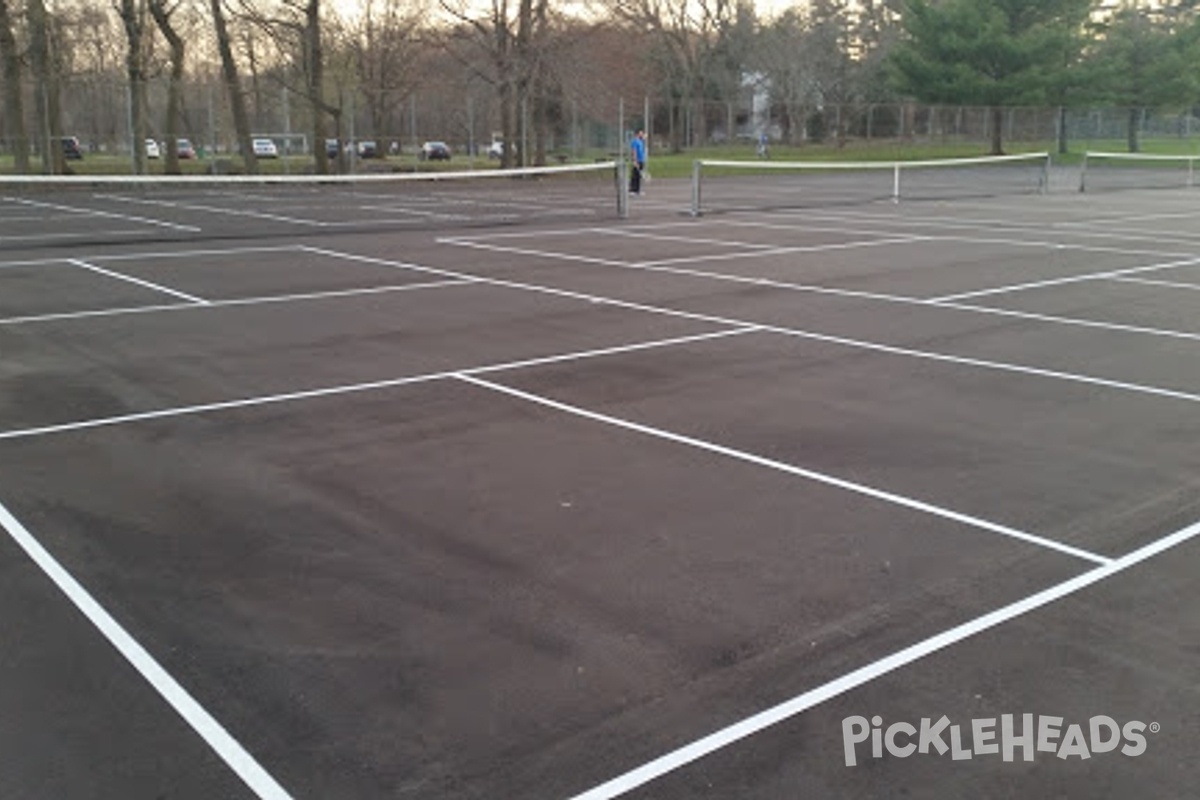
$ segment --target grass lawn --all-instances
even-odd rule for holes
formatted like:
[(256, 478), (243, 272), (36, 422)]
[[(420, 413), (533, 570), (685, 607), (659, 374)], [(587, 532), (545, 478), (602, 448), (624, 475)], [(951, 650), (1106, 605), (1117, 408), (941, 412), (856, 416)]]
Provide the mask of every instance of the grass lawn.
[[(777, 161), (898, 161), (987, 156), (991, 147), (985, 142), (858, 141), (852, 140), (839, 147), (835, 144), (810, 144), (791, 147), (776, 143), (770, 146), (770, 159)], [(660, 147), (652, 148), (649, 158), (650, 170), (658, 178), (690, 176), (695, 159), (758, 160), (754, 144), (696, 147), (680, 153), (671, 153)], [(419, 161), (414, 154), (406, 153), (385, 158), (359, 161), (355, 169), (364, 172), (432, 172), (498, 168), (498, 162), (482, 156), (470, 157), (458, 154), (449, 162), (428, 163)], [(1084, 151), (1125, 152), (1127, 145), (1125, 139), (1085, 140), (1070, 141), (1070, 153), (1059, 155), (1053, 141), (1025, 142), (1005, 142), (1007, 153), (1052, 152), (1054, 163), (1064, 165), (1079, 164)], [(67, 162), (73, 175), (127, 175), (131, 173), (130, 158), (124, 155), (88, 154), (83, 160)], [(1200, 136), (1144, 139), (1141, 148), (1144, 153), (1200, 156)], [(206, 174), (215, 170), (226, 175), (241, 172), (242, 166), (239, 158), (222, 155), (215, 158), (180, 161), (183, 174)], [(313, 171), (312, 156), (292, 156), (258, 162), (261, 174), (307, 174)], [(616, 153), (602, 150), (586, 150), (574, 155), (552, 154), (548, 163), (593, 163), (614, 158)], [(0, 174), (13, 174), (12, 156), (0, 154)], [(149, 174), (163, 174), (163, 160), (149, 161)], [(34, 158), (32, 168), (40, 171), (40, 159)]]

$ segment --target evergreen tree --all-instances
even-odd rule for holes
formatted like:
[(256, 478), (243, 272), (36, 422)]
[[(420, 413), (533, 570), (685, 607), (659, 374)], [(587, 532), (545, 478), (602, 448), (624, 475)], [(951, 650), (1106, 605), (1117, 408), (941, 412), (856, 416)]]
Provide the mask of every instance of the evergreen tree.
[(923, 102), (988, 106), (992, 111), (992, 153), (1002, 154), (1002, 106), (1045, 103), (1048, 91), (1069, 61), (1070, 50), (1079, 46), (1078, 30), (1085, 24), (1092, 0), (909, 0), (902, 22), (906, 36), (890, 55), (891, 73), (896, 89)]

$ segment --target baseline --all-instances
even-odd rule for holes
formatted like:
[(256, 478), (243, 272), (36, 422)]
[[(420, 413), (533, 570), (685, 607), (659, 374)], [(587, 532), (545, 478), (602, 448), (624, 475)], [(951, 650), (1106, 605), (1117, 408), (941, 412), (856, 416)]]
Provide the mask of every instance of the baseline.
[(957, 643), (1074, 594), (1200, 536), (1200, 521), (1087, 572), (926, 639), (708, 735), (635, 768), (600, 785), (575, 795), (571, 800), (612, 800), (667, 774), (845, 693)]
[(0, 526), (100, 633), (245, 783), (262, 800), (291, 800), (291, 796), (224, 727), (182, 686), (157, 661), (44, 547), (0, 502)]

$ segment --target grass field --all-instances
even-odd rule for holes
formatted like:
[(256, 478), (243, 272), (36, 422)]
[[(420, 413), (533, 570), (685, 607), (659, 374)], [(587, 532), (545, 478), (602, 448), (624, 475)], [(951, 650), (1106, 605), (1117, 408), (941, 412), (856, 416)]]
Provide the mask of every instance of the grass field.
[[(977, 141), (959, 142), (907, 140), (849, 140), (842, 144), (828, 143), (789, 146), (773, 143), (770, 148), (770, 159), (783, 161), (896, 161), (983, 156), (989, 154), (990, 144)], [(651, 170), (655, 177), (685, 177), (691, 174), (693, 160), (699, 159), (756, 159), (757, 155), (753, 143), (692, 148), (674, 154), (659, 146), (652, 146), (650, 157)], [(498, 168), (498, 162), (479, 156), (456, 155), (450, 162), (425, 163), (408, 153), (358, 162), (356, 171), (432, 172)], [(1055, 163), (1065, 165), (1078, 164), (1084, 151), (1125, 152), (1128, 146), (1124, 139), (1080, 139), (1069, 142), (1069, 153), (1059, 154), (1054, 141), (1014, 141), (1004, 143), (1007, 153), (1053, 152)], [(91, 175), (123, 175), (132, 173), (130, 158), (123, 154), (89, 154), (81, 161), (70, 161), (67, 166), (72, 174)], [(1200, 155), (1200, 137), (1181, 137), (1143, 139), (1140, 150), (1146, 153), (1180, 155)], [(240, 158), (222, 155), (214, 159), (199, 159), (180, 162), (183, 174), (237, 174), (243, 170)], [(262, 174), (303, 174), (312, 172), (311, 156), (294, 155), (278, 159), (258, 161)], [(553, 153), (549, 163), (590, 163), (616, 157), (615, 152), (589, 148), (576, 154)], [(0, 154), (0, 174), (12, 174), (14, 170), (12, 155)], [(150, 161), (149, 174), (163, 174), (164, 161)], [(33, 158), (32, 169), (40, 172), (40, 159)]]

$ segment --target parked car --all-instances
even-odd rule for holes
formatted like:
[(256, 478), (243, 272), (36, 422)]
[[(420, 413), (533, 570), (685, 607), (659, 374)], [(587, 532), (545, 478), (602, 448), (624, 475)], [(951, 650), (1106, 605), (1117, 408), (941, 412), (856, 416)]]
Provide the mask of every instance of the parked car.
[(83, 153), (79, 141), (76, 137), (61, 137), (60, 140), (64, 158), (68, 160), (83, 160)]
[(153, 139), (145, 139), (145, 154), (148, 159), (159, 159), (161, 156), (161, 150), (157, 141)]
[(451, 153), (450, 149), (446, 143), (439, 141), (428, 141), (422, 144), (420, 155), (420, 160), (451, 160)]
[(357, 153), (359, 157), (364, 159), (373, 158), (379, 158), (381, 154), (375, 141), (367, 140), (357, 142)]
[(489, 146), (487, 152), (488, 157), (492, 159), (502, 159), (504, 152), (504, 141), (493, 141)]
[(188, 139), (182, 138), (177, 140), (177, 146), (176, 144), (177, 154), (179, 159), (195, 159), (197, 156), (195, 148)]
[(272, 159), (278, 157), (278, 148), (271, 139), (259, 138), (253, 139), (252, 144), (254, 155), (258, 158), (263, 158)]
[(341, 152), (341, 146), (339, 140), (335, 138), (329, 138), (325, 140), (325, 146), (327, 157), (331, 159), (337, 158)]

